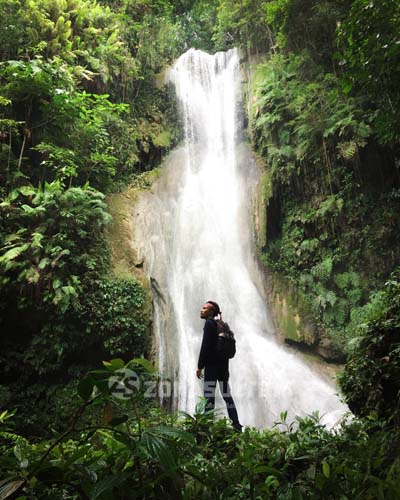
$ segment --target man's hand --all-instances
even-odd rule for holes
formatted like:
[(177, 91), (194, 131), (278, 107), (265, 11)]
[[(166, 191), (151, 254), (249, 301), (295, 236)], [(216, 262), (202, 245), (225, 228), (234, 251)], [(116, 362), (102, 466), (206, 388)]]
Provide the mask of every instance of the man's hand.
[(203, 377), (202, 370), (203, 369), (197, 369), (196, 371), (196, 375), (198, 379), (201, 379)]

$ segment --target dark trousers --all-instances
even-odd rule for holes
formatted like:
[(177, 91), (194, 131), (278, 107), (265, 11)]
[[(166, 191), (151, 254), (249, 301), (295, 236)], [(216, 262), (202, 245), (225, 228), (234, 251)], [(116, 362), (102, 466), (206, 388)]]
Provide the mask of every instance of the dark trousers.
[(206, 409), (207, 411), (215, 409), (215, 393), (217, 382), (219, 386), (221, 394), (226, 404), (229, 417), (233, 424), (239, 424), (238, 413), (233, 399), (231, 394), (230, 387), (228, 382), (229, 378), (229, 372), (227, 366), (221, 365), (209, 365), (205, 366), (204, 375), (204, 396), (207, 400)]

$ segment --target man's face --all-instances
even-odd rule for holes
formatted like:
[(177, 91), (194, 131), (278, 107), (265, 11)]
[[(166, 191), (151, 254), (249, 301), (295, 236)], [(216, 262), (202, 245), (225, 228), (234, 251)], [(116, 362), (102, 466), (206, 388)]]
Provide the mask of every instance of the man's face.
[(214, 317), (214, 310), (212, 304), (208, 303), (205, 303), (200, 312), (200, 316), (202, 319), (206, 319), (210, 317)]

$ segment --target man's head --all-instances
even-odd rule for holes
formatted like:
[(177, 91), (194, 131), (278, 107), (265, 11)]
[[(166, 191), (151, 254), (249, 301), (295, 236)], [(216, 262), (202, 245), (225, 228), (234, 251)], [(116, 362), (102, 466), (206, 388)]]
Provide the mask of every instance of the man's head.
[(204, 305), (200, 312), (200, 317), (203, 319), (212, 318), (216, 316), (221, 313), (219, 306), (216, 302), (212, 301), (207, 301)]

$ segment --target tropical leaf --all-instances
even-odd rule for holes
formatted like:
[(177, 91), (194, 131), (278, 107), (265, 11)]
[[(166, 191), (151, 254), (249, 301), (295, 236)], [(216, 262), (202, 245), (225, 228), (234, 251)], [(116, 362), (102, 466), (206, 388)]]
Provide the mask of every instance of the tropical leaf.
[(91, 491), (89, 496), (90, 500), (95, 500), (100, 497), (103, 493), (111, 491), (117, 486), (123, 482), (125, 478), (120, 474), (108, 476), (104, 478), (97, 483), (95, 485)]
[(22, 244), (24, 245), (17, 246), (7, 251), (1, 256), (0, 257), (0, 262), (8, 262), (14, 260), (29, 248), (29, 244)]
[(22, 186), (18, 188), (18, 190), (22, 195), (27, 196), (31, 196), (36, 195), (36, 189), (31, 186), (27, 185), (26, 186)]
[(167, 438), (173, 438), (182, 440), (188, 442), (193, 442), (194, 438), (192, 434), (181, 429), (177, 429), (172, 427), (162, 426), (158, 426), (156, 427), (152, 427), (148, 430), (153, 434), (163, 436)]
[(116, 371), (124, 368), (125, 366), (125, 364), (123, 360), (119, 358), (115, 358), (117, 359), (113, 359), (110, 361), (103, 361), (103, 364), (106, 368), (108, 370), (111, 372), (115, 372)]
[(15, 481), (5, 482), (5, 484), (0, 485), (0, 500), (5, 500), (15, 493), (25, 482), (24, 480), (13, 480)]
[(173, 447), (169, 442), (162, 439), (155, 433), (147, 430), (142, 434), (140, 443), (142, 448), (144, 449), (147, 454), (149, 458), (159, 462), (165, 469), (170, 471), (176, 468), (176, 458), (175, 451)]
[(94, 382), (92, 378), (91, 377), (87, 377), (82, 379), (81, 379), (78, 385), (77, 390), (78, 393), (81, 398), (86, 401), (89, 400), (92, 394), (94, 386)]

